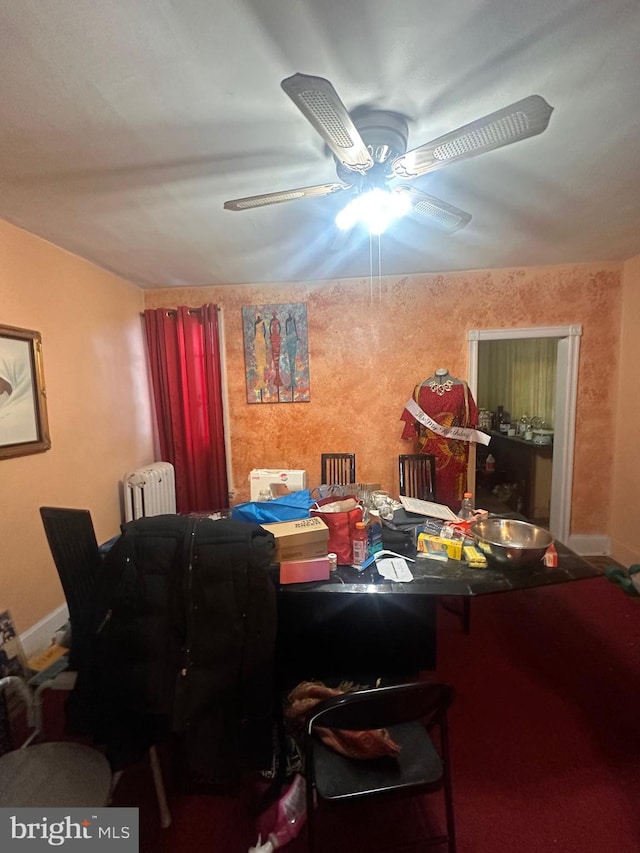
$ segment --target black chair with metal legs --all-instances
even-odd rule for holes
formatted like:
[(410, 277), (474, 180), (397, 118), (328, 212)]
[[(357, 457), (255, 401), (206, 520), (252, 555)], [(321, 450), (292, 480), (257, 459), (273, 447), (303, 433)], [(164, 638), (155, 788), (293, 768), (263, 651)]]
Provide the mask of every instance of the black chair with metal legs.
[[(322, 810), (322, 801), (351, 801), (358, 798), (422, 794), (440, 791), (443, 796), (446, 833), (423, 839), (422, 845), (446, 844), (449, 853), (456, 852), (454, 813), (448, 743), (447, 711), (454, 698), (454, 688), (436, 681), (409, 683), (345, 693), (318, 703), (309, 713), (305, 726), (304, 747), (307, 808), (308, 844), (310, 853), (330, 846), (318, 844), (317, 836)], [(347, 758), (324, 744), (317, 734), (318, 728), (359, 731), (385, 728), (400, 748), (397, 756), (362, 760)]]
[[(45, 689), (74, 690), (77, 671), (82, 666), (83, 657), (89, 645), (94, 627), (91, 622), (92, 609), (90, 604), (93, 588), (102, 560), (90, 512), (85, 509), (54, 507), (41, 507), (40, 512), (46, 536), (65, 596), (69, 613), (71, 633), (71, 646), (69, 656), (69, 670), (40, 684), (35, 691), (35, 706), (39, 713), (42, 705), (42, 694)], [(171, 822), (156, 746), (151, 746), (148, 753), (160, 814), (161, 826), (168, 827)], [(117, 771), (114, 775), (114, 787), (123, 771)]]
[(347, 485), (356, 482), (356, 472), (355, 453), (323, 453), (321, 456), (321, 483), (328, 485)]

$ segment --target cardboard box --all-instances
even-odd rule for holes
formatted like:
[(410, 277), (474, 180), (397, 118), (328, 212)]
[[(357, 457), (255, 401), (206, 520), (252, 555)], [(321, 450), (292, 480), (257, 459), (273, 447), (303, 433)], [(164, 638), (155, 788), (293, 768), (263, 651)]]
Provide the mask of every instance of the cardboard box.
[(326, 580), (330, 579), (330, 564), (326, 554), (325, 556), (307, 560), (287, 561), (280, 562), (279, 584), (299, 583), (311, 581)]
[(326, 524), (318, 517), (310, 517), (293, 521), (264, 524), (260, 525), (265, 529), (272, 532), (275, 538), (276, 550), (275, 558), (277, 562), (313, 559), (319, 557), (327, 557), (328, 547), (329, 530)]
[(445, 562), (448, 561), (449, 557), (446, 547), (442, 542), (436, 542), (429, 540), (424, 540), (420, 544), (419, 553), (424, 552), (429, 558)]
[(417, 550), (424, 553), (427, 549), (427, 542), (439, 543), (445, 548), (449, 558), (455, 560), (461, 560), (462, 556), (463, 539), (458, 539), (454, 540), (432, 535), (423, 532), (419, 534), (417, 544)]
[(300, 491), (306, 488), (306, 470), (258, 469), (254, 469), (250, 471), (249, 479), (250, 485), (250, 500), (255, 501), (259, 499), (261, 491), (269, 491), (272, 484), (283, 484), (287, 486), (289, 492), (293, 492)]

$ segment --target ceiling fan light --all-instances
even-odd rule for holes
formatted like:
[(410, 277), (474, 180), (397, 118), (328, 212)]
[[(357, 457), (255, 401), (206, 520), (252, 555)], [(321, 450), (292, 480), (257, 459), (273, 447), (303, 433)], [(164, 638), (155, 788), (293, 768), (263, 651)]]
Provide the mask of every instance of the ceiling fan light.
[(335, 218), (336, 227), (344, 231), (350, 230), (357, 222), (359, 217), (359, 213), (356, 205), (354, 204), (358, 201), (358, 197), (348, 203), (346, 206), (339, 211)]
[(393, 214), (393, 218), (400, 218), (408, 213), (412, 207), (411, 199), (407, 193), (399, 191), (394, 191), (389, 194), (389, 206)]
[(348, 230), (359, 223), (365, 226), (370, 233), (377, 234), (383, 233), (391, 222), (407, 213), (411, 206), (410, 201), (403, 193), (391, 193), (376, 187), (358, 196), (347, 204), (337, 215), (335, 221), (337, 226), (343, 230)]
[(385, 232), (391, 220), (385, 211), (381, 210), (371, 211), (364, 222), (370, 234), (380, 235)]

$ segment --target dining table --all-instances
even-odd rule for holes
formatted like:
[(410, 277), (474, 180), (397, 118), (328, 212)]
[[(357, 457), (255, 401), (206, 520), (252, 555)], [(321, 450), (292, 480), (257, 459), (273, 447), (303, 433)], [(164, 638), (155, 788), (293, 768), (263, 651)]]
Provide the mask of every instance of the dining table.
[(556, 540), (557, 566), (546, 566), (543, 561), (505, 565), (489, 561), (487, 568), (472, 568), (464, 561), (449, 559), (445, 562), (417, 555), (412, 537), (386, 531), (385, 546), (406, 557), (412, 577), (408, 582), (382, 577), (374, 564), (362, 571), (348, 565), (339, 565), (326, 580), (278, 585), (278, 613), (277, 670), (282, 683), (293, 683), (308, 678), (329, 682), (346, 677), (371, 683), (372, 679), (412, 677), (421, 671), (437, 669), (437, 623), (439, 606), (458, 607), (461, 615), (465, 604), (480, 596), (518, 591), (600, 577), (602, 572), (562, 543)]

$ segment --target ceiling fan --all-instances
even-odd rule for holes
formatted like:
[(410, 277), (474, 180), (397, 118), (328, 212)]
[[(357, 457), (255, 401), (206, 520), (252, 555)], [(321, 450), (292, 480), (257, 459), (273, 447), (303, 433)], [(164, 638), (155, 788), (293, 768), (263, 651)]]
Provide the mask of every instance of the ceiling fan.
[[(240, 198), (225, 202), (224, 209), (239, 211), (278, 203), (348, 191), (353, 200), (336, 218), (338, 226), (349, 229), (357, 222), (361, 214), (371, 213), (376, 204), (381, 204), (383, 221), (410, 211), (429, 220), (447, 232), (452, 233), (466, 226), (472, 217), (469, 213), (405, 183), (449, 164), (537, 135), (546, 129), (553, 109), (540, 95), (532, 95), (408, 151), (408, 126), (406, 118), (399, 113), (364, 107), (349, 113), (329, 80), (320, 77), (297, 73), (281, 81), (282, 88), (321, 136), (335, 158), (337, 177), (341, 181)], [(380, 233), (374, 222), (370, 230)]]

